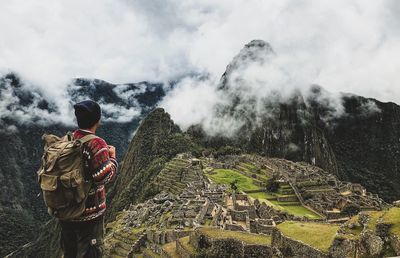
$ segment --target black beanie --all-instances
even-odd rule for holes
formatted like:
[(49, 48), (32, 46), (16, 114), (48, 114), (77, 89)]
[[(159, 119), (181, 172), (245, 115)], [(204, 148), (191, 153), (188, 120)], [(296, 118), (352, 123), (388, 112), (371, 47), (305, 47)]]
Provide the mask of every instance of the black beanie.
[(84, 101), (74, 104), (75, 114), (79, 128), (83, 129), (87, 129), (92, 127), (94, 125), (100, 120), (101, 114), (101, 109), (98, 103), (95, 102), (91, 100), (86, 100)]

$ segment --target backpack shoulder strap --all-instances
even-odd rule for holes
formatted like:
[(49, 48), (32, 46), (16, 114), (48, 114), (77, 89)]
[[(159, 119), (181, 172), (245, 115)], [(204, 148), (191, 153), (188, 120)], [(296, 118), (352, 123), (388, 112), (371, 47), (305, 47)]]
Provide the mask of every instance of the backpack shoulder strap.
[(79, 139), (76, 139), (82, 144), (83, 144), (93, 139), (98, 138), (99, 138), (99, 137), (93, 134), (89, 134)]

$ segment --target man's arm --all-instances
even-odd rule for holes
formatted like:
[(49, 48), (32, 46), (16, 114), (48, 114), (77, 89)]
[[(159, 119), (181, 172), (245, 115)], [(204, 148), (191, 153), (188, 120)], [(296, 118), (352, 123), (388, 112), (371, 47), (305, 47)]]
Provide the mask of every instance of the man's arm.
[(93, 155), (91, 159), (91, 166), (92, 176), (94, 181), (96, 185), (102, 185), (107, 184), (115, 180), (117, 173), (118, 164), (115, 155), (115, 148), (112, 146), (108, 146), (104, 140), (100, 138), (97, 138), (92, 140), (89, 144), (89, 146), (92, 150)]

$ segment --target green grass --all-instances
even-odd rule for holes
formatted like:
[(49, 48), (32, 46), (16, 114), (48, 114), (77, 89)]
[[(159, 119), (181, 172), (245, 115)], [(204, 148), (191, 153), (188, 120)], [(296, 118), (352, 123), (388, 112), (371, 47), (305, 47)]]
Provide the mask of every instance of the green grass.
[(241, 162), (237, 167), (237, 169), (244, 172), (249, 174), (250, 175), (254, 174), (255, 175), (260, 179), (267, 181), (270, 177), (267, 175), (266, 175), (265, 171), (264, 171), (253, 165), (249, 163), (247, 163)]
[(384, 224), (385, 223), (391, 224), (393, 225), (390, 229), (390, 233), (400, 236), (400, 208), (398, 208), (394, 207), (396, 208), (392, 208), (387, 211), (383, 217)]
[(290, 214), (297, 216), (307, 217), (311, 219), (317, 219), (321, 218), (321, 216), (317, 214), (303, 206), (299, 203), (298, 205), (281, 205), (284, 204), (284, 203), (272, 200), (268, 201), (272, 204), (273, 204), (274, 208), (279, 210), (286, 211)]
[(327, 252), (332, 243), (339, 228), (339, 225), (333, 224), (311, 223), (304, 223), (291, 221), (287, 221), (282, 223), (277, 226), (280, 231), (285, 235), (296, 240), (299, 240), (321, 251)]
[(225, 169), (216, 169), (210, 174), (206, 174), (211, 180), (218, 184), (225, 184), (229, 185), (236, 180), (237, 181), (236, 186), (237, 186), (239, 191), (243, 191), (256, 190), (260, 188), (260, 187), (254, 184), (253, 179), (233, 170)]
[(176, 246), (176, 242), (174, 241), (172, 242), (171, 242), (167, 244), (163, 245), (163, 247), (162, 247), (165, 252), (169, 255), (169, 257), (175, 258), (179, 258), (180, 257), (178, 253), (177, 254)]
[(293, 197), (297, 195), (293, 194), (284, 194), (276, 193), (275, 195), (278, 197)]
[[(264, 202), (268, 205), (273, 207), (278, 210), (287, 211), (288, 213), (296, 216), (305, 217), (312, 219), (318, 219), (322, 217), (307, 208), (302, 206), (298, 201), (297, 205), (293, 202), (287, 203), (283, 202), (279, 202), (275, 200), (271, 200), (269, 199), (274, 198), (274, 196), (270, 194), (262, 192), (257, 192), (259, 193), (249, 193), (248, 195), (253, 198), (258, 199), (261, 201), (259, 202)], [(284, 205), (287, 204), (289, 205)]]
[(319, 215), (300, 205), (299, 206), (295, 205), (297, 206), (281, 206), (289, 213), (297, 216), (301, 216), (306, 217), (312, 219), (318, 219), (322, 217)]
[(184, 237), (177, 240), (180, 242), (184, 249), (188, 251), (188, 252), (192, 254), (196, 254), (196, 250), (195, 249), (189, 242), (189, 238), (191, 237), (187, 236), (188, 237)]
[(143, 251), (143, 253), (146, 253), (147, 257), (158, 258), (160, 257), (160, 255), (156, 253), (149, 249), (145, 248)]
[(243, 166), (247, 167), (249, 169), (255, 169), (256, 171), (257, 167), (255, 165), (245, 162), (241, 162), (240, 165)]
[(215, 239), (221, 239), (232, 238), (241, 241), (245, 242), (247, 244), (268, 245), (270, 247), (272, 239), (271, 236), (256, 234), (247, 233), (235, 231), (222, 230), (217, 228), (205, 227), (204, 228), (200, 228), (199, 231), (203, 234)]
[[(353, 240), (358, 240), (363, 229), (363, 226), (359, 225), (360, 226), (353, 226), (355, 227), (351, 229), (348, 227), (347, 226), (343, 228), (344, 232), (344, 234), (340, 235), (348, 239)], [(350, 223), (355, 224), (358, 220), (359, 217), (357, 216), (353, 216), (353, 217), (349, 219), (347, 223)]]
[(278, 205), (283, 206), (299, 206), (302, 204), (298, 201), (294, 202), (282, 202)]
[[(263, 192), (259, 192), (257, 193), (249, 193), (248, 195), (253, 198), (258, 199), (261, 201), (259, 202), (264, 202), (268, 205), (274, 207), (274, 208), (279, 210), (286, 211), (290, 214), (292, 214), (296, 216), (306, 217), (312, 219), (318, 219), (322, 217), (298, 203), (298, 205), (284, 205), (285, 203), (283, 202), (279, 202), (275, 200), (270, 200), (270, 199), (275, 197), (274, 195), (267, 193)], [(288, 204), (295, 204), (292, 202), (290, 203), (286, 203)]]
[(274, 198), (276, 197), (272, 195), (265, 192), (258, 192), (256, 193), (249, 193), (248, 195), (253, 198), (263, 200), (272, 199), (270, 198)]
[(371, 212), (367, 212), (367, 213), (370, 217), (369, 221), (368, 222), (368, 228), (369, 228), (375, 232), (376, 230), (376, 225), (378, 221), (378, 219), (382, 217), (383, 216), (385, 212), (383, 211), (373, 211)]
[(205, 219), (204, 225), (207, 226), (211, 226), (212, 220), (213, 219)]

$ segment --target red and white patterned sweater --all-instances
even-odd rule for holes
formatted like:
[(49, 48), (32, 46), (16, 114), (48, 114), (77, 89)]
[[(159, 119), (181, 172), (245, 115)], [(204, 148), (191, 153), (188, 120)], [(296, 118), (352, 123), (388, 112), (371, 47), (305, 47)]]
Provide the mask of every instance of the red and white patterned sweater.
[[(73, 221), (85, 221), (92, 220), (99, 217), (105, 213), (106, 207), (106, 192), (105, 185), (115, 180), (117, 173), (118, 164), (115, 158), (110, 157), (107, 143), (102, 138), (98, 137), (84, 144), (83, 149), (83, 156), (85, 163), (86, 170), (88, 173), (88, 180), (93, 180), (96, 189), (92, 189), (89, 193), (84, 213), (78, 218)], [(74, 138), (81, 138), (89, 134), (93, 133), (84, 129), (79, 129), (74, 132)]]

